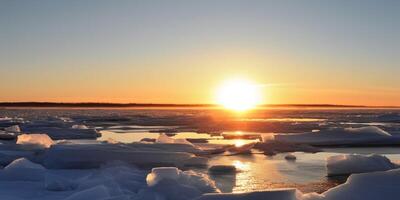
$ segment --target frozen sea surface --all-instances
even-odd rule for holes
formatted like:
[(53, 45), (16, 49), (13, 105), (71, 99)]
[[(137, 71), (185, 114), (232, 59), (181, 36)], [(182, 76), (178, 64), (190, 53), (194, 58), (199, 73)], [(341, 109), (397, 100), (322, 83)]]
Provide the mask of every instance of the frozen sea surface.
[[(205, 142), (209, 144), (224, 144), (241, 145), (252, 142), (262, 140), (263, 136), (273, 133), (278, 134), (294, 134), (309, 133), (337, 128), (357, 128), (367, 126), (375, 126), (395, 136), (400, 134), (400, 111), (387, 109), (276, 109), (258, 110), (243, 114), (234, 113), (212, 109), (54, 109), (2, 109), (0, 113), (0, 129), (15, 125), (19, 125), (22, 129), (45, 130), (62, 129), (67, 134), (72, 131), (78, 131), (71, 128), (75, 125), (85, 125), (99, 132), (99, 137), (95, 139), (92, 134), (85, 139), (85, 143), (96, 140), (104, 141), (112, 140), (116, 142), (130, 143), (140, 141), (145, 138), (151, 140), (157, 138), (160, 133), (165, 133), (176, 139), (185, 138), (201, 145)], [(255, 150), (251, 154), (226, 156), (222, 155), (210, 157), (209, 166), (216, 165), (234, 165), (239, 171), (234, 174), (210, 174), (211, 178), (216, 181), (218, 188), (224, 192), (241, 192), (284, 187), (295, 187), (305, 192), (322, 192), (336, 185), (344, 182), (347, 178), (326, 178), (326, 158), (330, 156), (351, 153), (369, 154), (376, 153), (386, 155), (393, 161), (400, 160), (400, 148), (396, 146), (391, 147), (333, 148), (327, 148), (322, 152), (313, 154), (298, 152), (293, 153), (297, 160), (285, 160), (285, 153), (269, 156)], [(190, 168), (199, 172), (209, 173), (207, 168)], [(78, 133), (77, 138), (82, 137)], [(88, 131), (83, 129), (82, 133)]]

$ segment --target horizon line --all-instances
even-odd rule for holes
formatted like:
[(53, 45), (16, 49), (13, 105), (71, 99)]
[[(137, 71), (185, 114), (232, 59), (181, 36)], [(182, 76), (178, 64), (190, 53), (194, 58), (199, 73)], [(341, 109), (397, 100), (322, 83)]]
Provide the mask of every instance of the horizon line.
[[(23, 101), (19, 102), (0, 102), (0, 107), (117, 107), (177, 107), (221, 107), (217, 104), (205, 103), (202, 104), (191, 103), (126, 103), (104, 102), (66, 102), (28, 101)], [(314, 103), (310, 104), (261, 104), (256, 107), (336, 107), (341, 108), (339, 107), (348, 108), (400, 108), (400, 106), (380, 106), (358, 105), (334, 104), (319, 104)]]

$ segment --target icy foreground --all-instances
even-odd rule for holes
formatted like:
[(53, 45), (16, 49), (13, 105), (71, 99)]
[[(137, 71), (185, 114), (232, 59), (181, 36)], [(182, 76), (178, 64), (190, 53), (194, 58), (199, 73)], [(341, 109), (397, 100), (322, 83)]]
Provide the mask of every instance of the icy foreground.
[[(0, 172), (0, 199), (82, 200), (90, 199), (95, 200), (127, 199), (142, 200), (236, 200), (262, 200), (266, 199), (277, 200), (351, 200), (365, 200), (380, 199), (379, 195), (383, 193), (388, 195), (385, 199), (397, 199), (400, 194), (400, 170), (386, 157), (378, 155), (367, 156), (355, 155), (343, 155), (329, 157), (327, 161), (328, 175), (337, 175), (388, 170), (388, 171), (351, 175), (347, 182), (320, 194), (312, 193), (304, 194), (295, 189), (285, 189), (258, 191), (246, 193), (221, 193), (212, 180), (205, 174), (178, 169), (190, 165), (207, 165), (207, 159), (200, 156), (209, 153), (183, 141), (173, 141), (168, 138), (161, 138), (155, 143), (134, 143), (128, 144), (96, 142), (82, 143), (70, 141), (53, 141), (48, 136), (39, 134), (32, 134), (25, 136), (20, 134), (16, 144), (1, 145), (0, 152), (7, 153), (16, 157), (26, 154), (28, 158), (19, 158), (6, 165)], [(149, 171), (136, 168), (136, 166), (165, 166), (163, 167), (156, 167)]]
[(174, 167), (153, 168), (150, 172), (141, 170), (122, 162), (114, 162), (106, 164), (97, 169), (83, 170), (51, 170), (23, 158), (14, 161), (0, 171), (0, 199), (15, 200), (34, 199), (39, 200), (109, 200), (114, 199), (129, 200), (189, 200), (193, 199), (202, 200), (373, 200), (382, 199), (391, 200), (397, 199), (400, 194), (400, 169), (378, 172), (351, 175), (345, 184), (340, 185), (321, 194), (312, 193), (304, 194), (294, 189), (283, 189), (260, 191), (245, 193), (220, 193), (215, 184), (207, 175), (190, 171), (182, 171)]
[(174, 167), (164, 168), (154, 168), (150, 174), (144, 170), (140, 170), (130, 165), (120, 162), (109, 163), (100, 167), (99, 169), (83, 170), (49, 170), (24, 158), (21, 158), (14, 161), (10, 164), (0, 171), (0, 199), (39, 199), (50, 200), (64, 199), (68, 200), (105, 199), (145, 199), (147, 200), (172, 199), (182, 200), (191, 199), (201, 196), (203, 193), (218, 192), (213, 181), (210, 180), (207, 175), (196, 173), (192, 171), (182, 171)]

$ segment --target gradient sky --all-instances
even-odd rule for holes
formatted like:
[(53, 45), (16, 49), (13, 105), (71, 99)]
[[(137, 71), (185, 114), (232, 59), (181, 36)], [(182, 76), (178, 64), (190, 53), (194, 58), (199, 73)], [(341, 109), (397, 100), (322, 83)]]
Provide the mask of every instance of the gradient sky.
[(131, 1), (74, 0), (70, 1), (38, 1), (0, 0), (0, 101), (51, 101), (74, 102), (88, 101), (103, 102), (176, 103), (213, 103), (215, 90), (223, 80), (240, 77), (262, 84), (266, 103), (315, 103), (381, 105), (400, 105), (400, 1), (339, 0), (333, 1), (307, 0), (285, 0), (267, 1), (203, 0), (159, 1), (153, 0)]

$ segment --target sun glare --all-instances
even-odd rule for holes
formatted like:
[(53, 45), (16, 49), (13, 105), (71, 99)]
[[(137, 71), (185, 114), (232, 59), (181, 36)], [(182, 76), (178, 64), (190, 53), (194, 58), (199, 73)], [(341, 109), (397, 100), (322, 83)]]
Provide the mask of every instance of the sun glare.
[(218, 90), (217, 93), (217, 103), (225, 107), (225, 108), (237, 111), (245, 111), (251, 109), (255, 107), (261, 103), (261, 93), (259, 87), (255, 84), (249, 81), (245, 80), (236, 79), (225, 82)]

